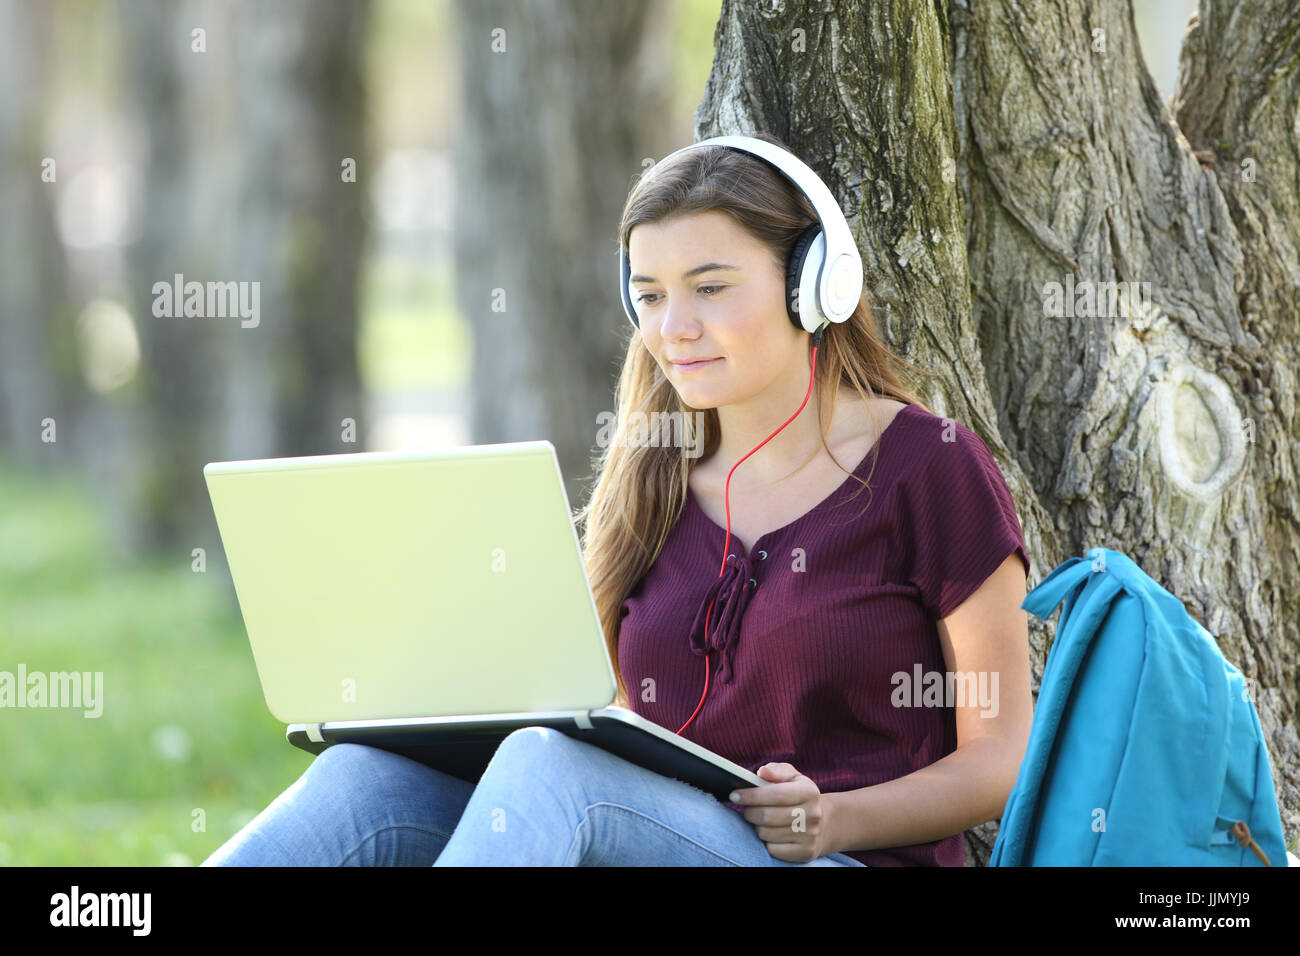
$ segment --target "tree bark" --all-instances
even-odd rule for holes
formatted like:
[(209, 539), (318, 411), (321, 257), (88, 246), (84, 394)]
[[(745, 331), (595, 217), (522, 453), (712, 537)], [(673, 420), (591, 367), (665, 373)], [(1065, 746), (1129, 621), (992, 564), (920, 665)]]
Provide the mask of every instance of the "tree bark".
[[(60, 166), (49, 141), (48, 105), (52, 80), (53, 14), (51, 7), (13, 0), (0, 1), (0, 158), (0, 282), (0, 443), (23, 465), (49, 472), (68, 461), (61, 453), (72, 447), (75, 413), (83, 393), (72, 347), (75, 337), (67, 287), (64, 251), (54, 228), (55, 196), (70, 171)], [(41, 441), (46, 417), (55, 420), (54, 443)], [(55, 182), (42, 180), (44, 159), (55, 159)]]
[(1300, 9), (1290, 0), (1269, 0), (1244, 6), (1203, 0), (1183, 46), (1175, 103), (1177, 122), (1193, 150), (1213, 152), (1205, 178), (1221, 196), (1242, 254), (1234, 279), (1235, 315), (1251, 348), (1233, 345), (1216, 353), (1224, 376), (1257, 431), (1232, 497), (1226, 499), (1212, 535), (1201, 545), (1229, 544), (1229, 563), (1215, 569), (1215, 585), (1203, 603), (1222, 609), (1221, 626), (1211, 629), (1228, 656), (1256, 681), (1254, 698), (1269, 744), (1287, 836), (1300, 826), (1300, 581), (1300, 520), (1295, 503), (1300, 477), (1300, 427), (1296, 407), (1296, 374), (1300, 341), (1300, 145), (1295, 134), (1300, 117)]
[[(320, 455), (361, 451), (370, 425), (363, 408), (356, 346), (358, 329), (358, 278), (367, 229), (368, 192), (374, 176), (366, 141), (366, 107), (362, 76), (370, 0), (258, 0), (247, 7), (237, 24), (240, 58), (232, 65), (239, 75), (240, 135), (247, 145), (240, 153), (236, 265), (237, 278), (261, 281), (262, 326), (228, 335), (222, 406), (230, 410), (223, 446), (233, 457)], [(344, 180), (344, 160), (355, 161), (355, 177)], [(357, 424), (345, 439), (344, 419)]]
[(662, 0), (610, 3), (605, 0), (539, 0), (525, 4), (495, 0), (454, 5), (465, 120), (456, 137), (455, 282), (458, 306), (471, 323), (474, 347), (470, 427), (472, 443), (520, 441), (546, 437), (555, 444), (571, 507), (578, 508), (592, 473), (593, 441), (600, 411), (612, 411), (611, 397), (629, 330), (617, 298), (617, 229), (622, 203), (644, 156), (661, 155), (668, 145), (664, 132), (671, 82), (662, 51), (668, 47), (667, 10)]
[[(1143, 61), (1128, 0), (893, 0), (887, 3), (846, 0), (824, 7), (723, 1), (712, 74), (697, 116), (697, 138), (768, 129), (816, 169), (839, 199), (858, 239), (882, 334), (896, 351), (943, 376), (939, 391), (921, 390), (936, 411), (974, 428), (994, 454), (1015, 497), (1036, 582), (1065, 560), (1098, 545), (1122, 551), (1187, 606), (1258, 690), (1254, 700), (1267, 736), (1286, 834), (1300, 826), (1297, 647), (1300, 637), (1300, 552), (1293, 501), (1300, 462), (1294, 413), (1298, 200), (1296, 140), (1297, 13), (1280, 0), (1241, 10), (1203, 0), (1201, 16), (1213, 29), (1193, 29), (1184, 56), (1178, 126), (1159, 97)], [(1079, 285), (1122, 281), (1127, 295), (1086, 316), (1055, 316), (1048, 284)], [(1035, 696), (1056, 623), (1029, 618)], [(967, 832), (967, 864), (985, 864), (998, 830), (993, 822)], [(1192, 152), (1221, 139), (1232, 145), (1207, 171)], [(1247, 153), (1257, 159), (1258, 177), (1246, 184), (1236, 170)]]
[[(126, 483), (138, 492), (121, 527), (131, 553), (211, 541), (210, 507), (201, 468), (208, 461), (354, 452), (364, 447), (365, 429), (356, 356), (358, 270), (365, 234), (365, 189), (370, 174), (364, 140), (364, 100), (360, 76), (369, 3), (345, 1), (207, 4), (184, 10), (131, 3), (122, 4), (131, 79), (147, 138), (145, 225), (131, 256), (132, 299), (142, 342), (141, 427), (134, 430), (140, 472)], [(152, 312), (154, 282), (171, 282), (177, 273), (189, 281), (257, 283), (259, 303), (256, 325), (240, 317), (156, 317)], [(343, 159), (356, 160), (356, 182), (343, 181)], [(192, 29), (205, 29), (205, 50), (195, 50)], [(345, 440), (344, 418), (355, 421), (355, 444)]]

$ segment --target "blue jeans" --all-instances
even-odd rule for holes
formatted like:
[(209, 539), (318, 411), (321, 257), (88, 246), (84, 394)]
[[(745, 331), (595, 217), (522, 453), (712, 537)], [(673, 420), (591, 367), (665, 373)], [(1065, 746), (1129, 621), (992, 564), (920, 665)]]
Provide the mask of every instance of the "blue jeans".
[(409, 758), (369, 746), (341, 742), (325, 749), (296, 781), (255, 818), (203, 862), (202, 866), (503, 866), (863, 866), (843, 853), (829, 854), (804, 864), (775, 859), (744, 816), (686, 783), (654, 773), (551, 728), (531, 727), (513, 731), (500, 744), (477, 785), (450, 776)]

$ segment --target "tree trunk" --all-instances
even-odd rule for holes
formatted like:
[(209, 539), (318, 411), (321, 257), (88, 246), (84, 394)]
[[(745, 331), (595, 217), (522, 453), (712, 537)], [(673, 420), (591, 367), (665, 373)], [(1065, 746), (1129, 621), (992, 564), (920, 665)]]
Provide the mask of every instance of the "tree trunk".
[[(1213, 152), (1205, 178), (1231, 219), (1221, 227), (1240, 244), (1242, 254), (1234, 274), (1233, 299), (1223, 321), (1233, 330), (1238, 322), (1249, 348), (1234, 340), (1216, 352), (1219, 373), (1240, 397), (1241, 423), (1229, 421), (1223, 428), (1250, 422), (1254, 430), (1231, 496), (1224, 495), (1211, 532), (1196, 542), (1203, 547), (1218, 545), (1220, 567), (1209, 566), (1214, 586), (1193, 592), (1185, 570), (1178, 580), (1207, 607), (1220, 608), (1219, 627), (1210, 627), (1231, 660), (1255, 680), (1253, 698), (1269, 743), (1287, 836), (1300, 825), (1300, 527), (1295, 501), (1300, 478), (1300, 426), (1296, 406), (1300, 305), (1300, 156), (1295, 135), (1300, 118), (1300, 8), (1291, 0), (1269, 0), (1241, 7), (1203, 0), (1183, 47), (1175, 105), (1177, 122), (1192, 150)], [(1199, 573), (1201, 554), (1197, 554), (1191, 573)]]
[(458, 306), (471, 322), (474, 346), (470, 427), (472, 443), (549, 439), (555, 444), (572, 509), (580, 506), (591, 471), (599, 412), (612, 409), (611, 395), (629, 330), (617, 297), (617, 226), (623, 201), (644, 155), (662, 155), (670, 80), (661, 52), (668, 46), (666, 9), (662, 0), (611, 3), (606, 0), (539, 0), (527, 3), (493, 1), (455, 4), (464, 120), (456, 138), (455, 283)]
[[(73, 348), (75, 339), (67, 288), (64, 251), (54, 230), (55, 197), (71, 171), (50, 154), (48, 108), (52, 82), (53, 9), (16, 0), (0, 1), (0, 158), (0, 339), (0, 446), (8, 449), (22, 465), (52, 472), (72, 445), (76, 409), (82, 394)], [(41, 441), (47, 417), (55, 421), (54, 443)], [(54, 182), (43, 180), (43, 162), (54, 158)]]
[[(365, 98), (361, 78), (370, 4), (356, 0), (260, 0), (249, 5), (238, 23), (240, 58), (232, 65), (240, 77), (242, 150), (235, 278), (261, 281), (262, 326), (229, 335), (223, 404), (231, 410), (223, 446), (234, 457), (340, 454), (363, 451), (371, 424), (363, 412), (357, 355), (358, 279), (366, 232), (368, 195), (374, 175), (365, 141)], [(344, 161), (355, 162), (355, 176), (344, 177)], [(345, 418), (357, 425), (345, 436)]]
[(187, 512), (197, 511), (195, 464), (205, 443), (203, 417), (208, 401), (199, 364), (212, 331), (195, 319), (153, 317), (153, 283), (170, 280), (176, 272), (200, 281), (225, 277), (201, 275), (195, 251), (198, 242), (187, 198), (193, 186), (193, 151), (187, 132), (187, 58), (191, 56), (186, 17), (175, 7), (118, 2), (128, 96), (142, 122), (145, 196), (142, 202), (140, 237), (128, 250), (128, 304), (138, 331), (141, 353), (139, 377), (132, 383), (134, 415), (115, 405), (104, 416), (118, 428), (103, 460), (112, 505), (109, 512), (114, 547), (127, 556), (175, 545), (183, 536)]
[[(358, 269), (365, 229), (365, 192), (370, 175), (363, 135), (364, 104), (360, 76), (369, 3), (346, 1), (206, 4), (188, 11), (125, 2), (122, 9), (133, 88), (147, 137), (145, 228), (131, 258), (132, 298), (142, 343), (141, 426), (137, 431), (139, 472), (127, 485), (139, 490), (124, 530), (134, 533), (131, 552), (211, 541), (210, 507), (201, 468), (210, 460), (356, 452), (364, 447), (365, 429), (356, 356)], [(177, 273), (186, 281), (257, 284), (257, 316), (156, 317), (152, 312), (154, 282), (171, 283)], [(356, 161), (356, 181), (343, 179), (343, 160)], [(355, 421), (355, 443), (345, 439), (344, 419)], [(207, 32), (200, 42), (191, 31), (201, 26)]]
[[(1300, 826), (1297, 647), (1300, 642), (1300, 549), (1293, 500), (1300, 465), (1294, 399), (1298, 216), (1297, 158), (1292, 130), (1297, 116), (1297, 12), (1281, 0), (1255, 5), (1247, 15), (1201, 0), (1211, 30), (1193, 29), (1183, 60), (1178, 127), (1161, 101), (1141, 56), (1127, 0), (843, 1), (816, 12), (795, 4), (756, 5), (723, 0), (712, 75), (697, 117), (697, 137), (767, 130), (779, 136), (824, 177), (855, 229), (882, 333), (897, 352), (944, 376), (938, 394), (921, 389), (936, 410), (979, 432), (1008, 478), (1034, 567), (1030, 588), (1062, 561), (1099, 545), (1127, 553), (1215, 635), (1227, 658), (1254, 681), (1255, 702), (1268, 739), (1286, 834)], [(1081, 290), (1084, 282), (1125, 282), (1126, 297), (1058, 315), (1050, 283)], [(1055, 624), (1029, 616), (1035, 696)], [(998, 830), (993, 822), (967, 832), (967, 863), (985, 864)], [(1227, 142), (1209, 171), (1192, 153)], [(1239, 166), (1248, 155), (1256, 160), (1256, 179), (1244, 181)]]

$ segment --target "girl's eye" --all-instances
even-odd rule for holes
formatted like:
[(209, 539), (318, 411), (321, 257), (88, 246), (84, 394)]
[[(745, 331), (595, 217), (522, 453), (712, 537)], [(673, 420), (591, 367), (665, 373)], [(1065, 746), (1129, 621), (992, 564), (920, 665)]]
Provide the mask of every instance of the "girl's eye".
[[(699, 291), (710, 290), (716, 290), (708, 295), (710, 297), (716, 296), (716, 291), (719, 291), (725, 287), (718, 285), (707, 285), (699, 287)], [(644, 293), (635, 300), (639, 303), (648, 301), (648, 297), (658, 297), (658, 294), (652, 293)]]

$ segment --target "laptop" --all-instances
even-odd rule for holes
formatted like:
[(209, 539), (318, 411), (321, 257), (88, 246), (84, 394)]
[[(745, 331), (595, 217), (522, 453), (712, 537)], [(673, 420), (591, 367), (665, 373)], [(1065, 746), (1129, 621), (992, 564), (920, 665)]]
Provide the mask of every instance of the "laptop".
[(681, 780), (725, 802), (733, 789), (769, 785), (754, 773), (614, 703), (617, 688), (553, 444), (542, 440), (413, 451), (392, 451), (207, 463), (204, 475), (267, 706), (285, 726), (288, 742), (314, 755), (341, 741), (363, 744), (398, 753), (475, 784), (503, 738), (516, 729), (540, 725), (584, 741), (655, 772)]

